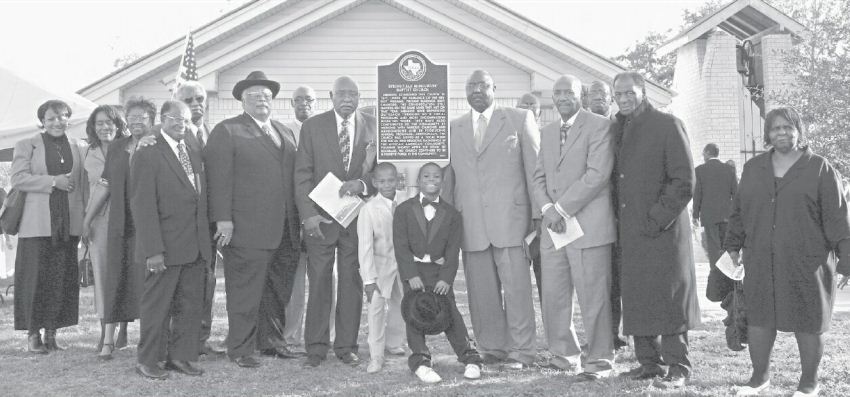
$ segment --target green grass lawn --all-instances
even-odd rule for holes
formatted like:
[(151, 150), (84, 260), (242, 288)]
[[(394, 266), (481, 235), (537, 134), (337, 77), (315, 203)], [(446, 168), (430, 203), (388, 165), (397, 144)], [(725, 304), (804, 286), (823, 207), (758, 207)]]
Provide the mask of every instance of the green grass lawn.
[[(733, 392), (732, 386), (747, 381), (751, 364), (746, 352), (732, 352), (726, 348), (720, 313), (712, 310), (703, 313), (703, 326), (690, 332), (691, 352), (694, 372), (688, 387), (675, 393), (653, 388), (650, 381), (633, 381), (615, 377), (604, 381), (590, 383), (578, 382), (574, 376), (545, 369), (506, 372), (486, 367), (481, 381), (465, 381), (462, 376), (462, 366), (457, 363), (444, 337), (428, 337), (435, 357), (435, 370), (445, 379), (441, 384), (430, 386), (421, 385), (408, 370), (405, 357), (389, 358), (382, 372), (374, 375), (365, 374), (367, 355), (365, 311), (361, 323), (360, 350), (364, 363), (355, 369), (342, 364), (331, 355), (318, 369), (301, 369), (302, 360), (261, 359), (262, 368), (242, 370), (222, 356), (204, 360), (198, 364), (207, 372), (203, 377), (193, 378), (174, 373), (168, 381), (154, 381), (143, 379), (135, 373), (135, 344), (138, 339), (138, 322), (130, 328), (131, 347), (114, 353), (115, 360), (103, 363), (96, 358), (94, 349), (99, 333), (99, 324), (93, 313), (92, 287), (81, 291), (80, 325), (58, 331), (60, 344), (69, 346), (65, 351), (38, 357), (25, 352), (26, 332), (13, 330), (13, 308), (10, 294), (0, 309), (0, 394), (7, 396), (233, 396), (357, 395), (514, 396), (564, 396), (667, 395), (712, 396), (728, 395)], [(833, 331), (828, 333), (824, 359), (821, 366), (822, 395), (850, 396), (850, 336), (846, 331), (850, 326), (850, 314), (838, 313), (833, 320)], [(789, 395), (795, 390), (799, 373), (796, 345), (792, 334), (779, 334), (774, 355), (772, 385), (767, 395)], [(226, 333), (223, 280), (219, 279), (212, 339), (217, 342), (223, 340)], [(627, 350), (618, 356), (615, 367), (619, 373), (637, 366), (632, 350)], [(459, 272), (456, 290), (461, 311), (468, 318), (463, 272)], [(538, 314), (538, 346), (544, 346), (544, 335)], [(546, 352), (540, 347), (540, 363), (545, 362)], [(5, 291), (6, 280), (1, 280), (0, 292)]]

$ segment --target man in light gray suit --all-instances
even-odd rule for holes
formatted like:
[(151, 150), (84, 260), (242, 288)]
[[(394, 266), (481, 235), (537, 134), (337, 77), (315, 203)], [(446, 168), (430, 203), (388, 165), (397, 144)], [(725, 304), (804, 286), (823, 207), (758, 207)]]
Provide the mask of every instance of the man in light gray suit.
[[(609, 132), (610, 120), (581, 109), (581, 83), (575, 76), (563, 76), (555, 82), (553, 89), (553, 102), (561, 117), (544, 128), (541, 133), (541, 147), (534, 176), (534, 202), (541, 204), (542, 220), (541, 250), (543, 279), (546, 284), (542, 303), (544, 323), (549, 349), (552, 354), (549, 365), (565, 371), (577, 371), (581, 365), (581, 351), (573, 323), (573, 291), (577, 294), (588, 343), (588, 353), (582, 378), (592, 380), (610, 375), (614, 357), (614, 348), (611, 336), (611, 312), (609, 294), (611, 278), (611, 245), (616, 239), (615, 219), (611, 199), (610, 178), (614, 161), (613, 145)], [(575, 217), (584, 232), (584, 236), (557, 250), (547, 229), (557, 233), (565, 231), (566, 221)]]
[(511, 369), (522, 369), (532, 364), (535, 357), (535, 324), (529, 266), (522, 249), (523, 238), (531, 231), (533, 208), (529, 194), (539, 146), (539, 132), (533, 114), (526, 110), (494, 105), (495, 87), (492, 77), (486, 71), (476, 70), (467, 79), (466, 92), (468, 101), (472, 108), (471, 112), (451, 121), (451, 168), (454, 174), (453, 202), (463, 217), (463, 259), (472, 324), (478, 348), (486, 362), (491, 363), (507, 359), (505, 366)]

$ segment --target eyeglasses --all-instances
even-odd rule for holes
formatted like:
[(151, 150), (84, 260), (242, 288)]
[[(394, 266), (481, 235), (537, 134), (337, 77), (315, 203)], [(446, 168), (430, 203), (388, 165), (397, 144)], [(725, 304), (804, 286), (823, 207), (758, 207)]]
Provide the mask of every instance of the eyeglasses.
[(189, 124), (190, 120), (182, 117), (178, 117), (169, 115), (165, 115), (163, 116), (177, 123)]
[(103, 121), (98, 121), (95, 123), (96, 127), (114, 127), (115, 125), (115, 123), (111, 120), (101, 120)]
[(244, 96), (249, 99), (253, 101), (260, 101), (258, 100), (270, 101), (273, 99), (272, 94), (269, 92), (252, 92), (250, 93), (245, 93)]
[(150, 116), (146, 114), (144, 115), (138, 115), (128, 116), (127, 119), (129, 122), (133, 122), (148, 121), (150, 118)]

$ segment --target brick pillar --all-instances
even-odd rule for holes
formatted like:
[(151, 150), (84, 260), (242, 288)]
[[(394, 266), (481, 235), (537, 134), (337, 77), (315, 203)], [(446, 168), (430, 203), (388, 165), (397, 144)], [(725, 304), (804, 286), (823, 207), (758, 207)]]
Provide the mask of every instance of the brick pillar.
[(716, 143), (720, 150), (720, 158), (723, 162), (732, 158), (740, 171), (744, 159), (741, 153), (741, 112), (739, 103), (742, 99), (742, 82), (736, 68), (736, 39), (724, 31), (716, 30), (705, 37), (691, 42), (678, 49), (674, 78), (673, 89), (678, 94), (673, 100), (672, 110), (675, 115), (683, 120), (690, 139), (691, 151), (696, 165), (703, 163), (702, 152), (707, 143)]
[(781, 105), (777, 98), (787, 94), (792, 88), (795, 80), (793, 75), (788, 69), (785, 60), (788, 52), (792, 46), (792, 39), (791, 34), (773, 34), (764, 36), (761, 41), (761, 45), (762, 65), (765, 97), (765, 113)]

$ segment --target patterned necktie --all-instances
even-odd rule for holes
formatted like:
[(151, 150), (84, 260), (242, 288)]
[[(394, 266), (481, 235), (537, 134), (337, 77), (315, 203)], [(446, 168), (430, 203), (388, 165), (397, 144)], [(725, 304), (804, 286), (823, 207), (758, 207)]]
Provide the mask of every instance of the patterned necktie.
[(272, 131), (268, 124), (263, 124), (262, 129), (266, 135), (270, 137), (270, 138), (274, 143), (277, 148), (281, 148), (281, 141), (279, 136), (276, 132)]
[(488, 125), (486, 117), (481, 113), (478, 119), (478, 125), (475, 131), (475, 149), (480, 152), (483, 141)]
[(566, 124), (562, 124), (560, 130), (560, 146), (562, 154), (566, 143), (569, 133), (571, 126)]
[(341, 124), (339, 135), (339, 144), (342, 157), (342, 160), (345, 172), (348, 172), (349, 167), (350, 151), (350, 140), (348, 131), (350, 123), (348, 118), (344, 118)]
[(196, 136), (199, 143), (202, 148), (205, 146), (205, 142), (203, 138), (204, 136), (204, 129), (203, 125), (197, 127), (197, 129)]
[(183, 140), (177, 144), (178, 152), (178, 157), (179, 161), (187, 176), (193, 188), (197, 191), (197, 188), (195, 184), (194, 174), (193, 169)]

